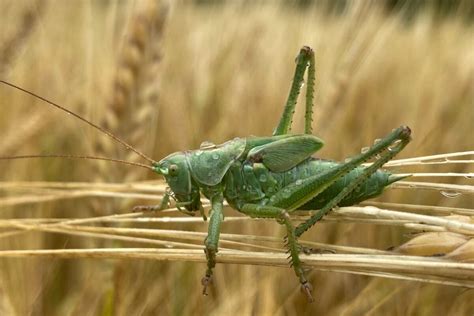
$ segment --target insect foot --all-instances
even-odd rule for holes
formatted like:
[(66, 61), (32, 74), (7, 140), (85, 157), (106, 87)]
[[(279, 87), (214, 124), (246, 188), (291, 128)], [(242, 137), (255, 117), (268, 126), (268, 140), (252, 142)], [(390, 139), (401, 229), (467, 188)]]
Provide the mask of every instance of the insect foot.
[(201, 280), (201, 284), (203, 285), (203, 289), (202, 294), (206, 296), (208, 295), (207, 290), (208, 285), (211, 285), (212, 283), (212, 275), (210, 275), (206, 274)]
[(332, 249), (320, 248), (314, 248), (301, 246), (301, 252), (307, 255), (316, 254), (335, 254), (336, 252), (336, 251)]
[(307, 298), (310, 303), (314, 302), (314, 297), (313, 299), (312, 292), (313, 288), (311, 284), (307, 281), (305, 281), (301, 283), (301, 291), (305, 294)]

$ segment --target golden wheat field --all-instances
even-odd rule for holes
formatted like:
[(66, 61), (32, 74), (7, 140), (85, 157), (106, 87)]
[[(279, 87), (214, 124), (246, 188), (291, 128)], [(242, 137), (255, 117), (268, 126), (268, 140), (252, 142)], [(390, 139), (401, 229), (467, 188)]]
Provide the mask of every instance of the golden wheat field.
[[(199, 217), (188, 217), (172, 209), (159, 212), (132, 212), (133, 205), (158, 204), (166, 187), (162, 178), (145, 169), (100, 161), (68, 159), (32, 159), (0, 160), (0, 315), (470, 315), (474, 314), (474, 25), (463, 14), (463, 7), (471, 8), (469, 1), (460, 1), (458, 11), (440, 18), (429, 5), (409, 19), (402, 10), (389, 12), (378, 1), (348, 1), (336, 8), (327, 0), (308, 5), (275, 1), (209, 3), (189, 1), (129, 0), (89, 1), (33, 0), (17, 1), (1, 0), (0, 5), (0, 80), (11, 82), (74, 111), (110, 131), (158, 161), (172, 152), (198, 148), (203, 141), (221, 143), (235, 137), (270, 135), (279, 120), (293, 76), (295, 55), (304, 44), (313, 48), (316, 55), (316, 88), (314, 133), (325, 140), (325, 146), (316, 156), (342, 161), (402, 124), (413, 129), (413, 140), (388, 168), (396, 174), (414, 173), (412, 177), (391, 186), (381, 196), (357, 206), (337, 209), (301, 237), (300, 244), (324, 251), (301, 256), (314, 289), (315, 302), (309, 305), (293, 272), (286, 263), (283, 226), (274, 221), (250, 219), (226, 206), (214, 282), (207, 297), (202, 295), (201, 279), (206, 268), (203, 244), (208, 225)], [(109, 157), (144, 163), (140, 157), (78, 119), (6, 85), (0, 83), (0, 156), (55, 154)], [(293, 133), (303, 132), (303, 93), (297, 106)], [(441, 156), (410, 160), (404, 159), (434, 155)], [(294, 220), (306, 215), (298, 212)]]

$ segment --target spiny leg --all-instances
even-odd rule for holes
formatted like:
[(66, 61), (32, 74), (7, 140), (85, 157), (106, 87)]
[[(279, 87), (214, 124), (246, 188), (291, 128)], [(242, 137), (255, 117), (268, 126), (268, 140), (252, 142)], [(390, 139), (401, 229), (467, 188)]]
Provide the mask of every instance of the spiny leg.
[(170, 198), (172, 193), (170, 191), (168, 187), (164, 194), (162, 199), (159, 204), (155, 205), (140, 205), (133, 207), (133, 212), (146, 211), (158, 211), (166, 209), (169, 205)]
[(325, 215), (333, 209), (346, 197), (358, 187), (364, 183), (368, 178), (403, 149), (407, 145), (410, 140), (410, 136), (411, 130), (407, 127), (402, 127), (400, 131), (400, 141), (394, 143), (390, 146), (387, 147), (387, 150), (380, 154), (380, 157), (376, 159), (376, 161), (364, 169), (363, 173), (361, 174), (341, 191), (338, 195), (331, 200), (321, 209), (314, 214), (311, 218), (297, 226), (295, 231), (298, 238), (307, 230), (311, 227)]
[[(380, 154), (386, 150), (394, 153), (386, 158), (389, 159), (403, 148), (410, 139), (410, 129), (405, 125), (393, 130), (393, 132), (375, 144), (367, 151), (350, 159), (348, 162), (338, 165), (330, 169), (305, 179), (301, 179), (283, 188), (271, 197), (267, 204), (285, 209), (289, 212), (294, 211), (316, 197), (334, 183), (338, 180), (369, 159)], [(398, 149), (398, 146), (403, 147)]]
[[(170, 198), (173, 197), (173, 192), (169, 189), (171, 188), (167, 188), (163, 197), (160, 203), (156, 205), (140, 205), (133, 207), (133, 212), (137, 212), (142, 211), (140, 212), (149, 211), (161, 211), (169, 207)], [(180, 202), (176, 201), (175, 205), (178, 210), (179, 211), (187, 215), (194, 216), (195, 216), (195, 213), (182, 208), (183, 207), (190, 204), (192, 202)], [(202, 208), (202, 206), (200, 206), (200, 212), (203, 217), (203, 218), (206, 222), (206, 218)]]
[(307, 81), (306, 95), (305, 114), (305, 134), (312, 134), (313, 109), (314, 94), (315, 78), (315, 58), (313, 50), (310, 49), (309, 56), (308, 66)]
[[(313, 76), (308, 75), (308, 80), (306, 106), (306, 112), (310, 116), (312, 115), (312, 102), (314, 91), (314, 54), (311, 48), (305, 45), (300, 51), (296, 59), (296, 67), (292, 84), (288, 98), (284, 108), (284, 110), (279, 122), (273, 133), (273, 136), (287, 134), (291, 128), (292, 120), (296, 104), (304, 79), (304, 74), (309, 63), (313, 65)], [(305, 131), (309, 130), (305, 127)], [(308, 120), (311, 121), (311, 116)], [(311, 106), (307, 103), (310, 102)], [(309, 98), (308, 96), (309, 91)]]
[(288, 248), (290, 263), (301, 283), (301, 289), (306, 295), (309, 301), (313, 302), (314, 300), (311, 293), (312, 291), (312, 285), (307, 281), (299, 256), (300, 250), (300, 246), (298, 245), (294, 230), (294, 227), (290, 219), (288, 212), (282, 208), (270, 206), (254, 204), (244, 204), (239, 210), (239, 211), (252, 217), (267, 218), (274, 218), (281, 224), (285, 225), (287, 231), (286, 244)]
[[(325, 172), (293, 183), (285, 187), (272, 196), (265, 206), (256, 205), (251, 207), (245, 205), (239, 209), (241, 212), (258, 217), (272, 217), (270, 212), (273, 210), (286, 210), (285, 213), (294, 211), (318, 195), (339, 179), (372, 157), (381, 154), (381, 157), (364, 171), (363, 174), (350, 184), (319, 212), (306, 222), (298, 226), (294, 232), (291, 225), (286, 227), (289, 229), (288, 240), (292, 259), (295, 270), (302, 283), (302, 288), (307, 294), (310, 293), (310, 288), (304, 276), (299, 259), (298, 254), (293, 252), (299, 251), (297, 244), (297, 238), (307, 229), (311, 226), (338, 203), (385, 163), (403, 149), (410, 140), (410, 129), (404, 125), (394, 130), (379, 142), (375, 144), (365, 153), (355, 156), (349, 161)], [(273, 218), (277, 214), (273, 212)]]
[(205, 240), (205, 251), (207, 262), (207, 268), (205, 276), (202, 278), (201, 282), (203, 286), (203, 295), (207, 295), (207, 289), (208, 285), (212, 283), (213, 268), (215, 267), (216, 263), (215, 258), (218, 251), (218, 244), (219, 240), (220, 230), (221, 223), (223, 219), (223, 194), (219, 193), (211, 198), (211, 203), (212, 205), (208, 229), (208, 234)]

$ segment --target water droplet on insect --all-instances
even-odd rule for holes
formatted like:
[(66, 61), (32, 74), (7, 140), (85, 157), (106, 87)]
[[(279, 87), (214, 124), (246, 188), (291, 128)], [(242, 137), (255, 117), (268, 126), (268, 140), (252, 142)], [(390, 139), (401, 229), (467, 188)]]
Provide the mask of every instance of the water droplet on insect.
[(216, 146), (215, 144), (209, 141), (203, 141), (200, 146), (200, 149), (206, 149), (215, 148)]
[(441, 194), (446, 197), (449, 198), (455, 198), (461, 195), (461, 193), (460, 192), (452, 191), (441, 191)]
[(295, 182), (297, 186), (298, 185), (301, 185), (303, 182), (303, 180), (299, 179)]
[(379, 139), (375, 139), (374, 142), (374, 144), (376, 144), (380, 142), (382, 140), (378, 138)]
[(267, 180), (267, 176), (263, 174), (259, 176), (259, 181), (262, 182), (266, 182)]
[(243, 190), (246, 190), (247, 186), (244, 184), (242, 187)]
[(368, 152), (369, 151), (369, 147), (364, 147), (361, 149), (361, 153), (364, 154)]
[(396, 140), (393, 144), (388, 147), (388, 151), (393, 152), (397, 149), (398, 146), (401, 142), (401, 140)]
[(218, 160), (219, 159), (219, 155), (216, 153), (212, 155), (212, 157), (214, 160)]

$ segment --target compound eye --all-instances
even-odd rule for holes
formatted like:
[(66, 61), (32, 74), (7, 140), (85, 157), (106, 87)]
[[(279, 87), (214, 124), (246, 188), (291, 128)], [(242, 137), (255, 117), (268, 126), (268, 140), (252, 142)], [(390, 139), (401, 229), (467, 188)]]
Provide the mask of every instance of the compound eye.
[(172, 176), (174, 176), (178, 174), (178, 166), (174, 164), (171, 164), (169, 167), (169, 174)]

